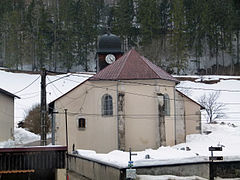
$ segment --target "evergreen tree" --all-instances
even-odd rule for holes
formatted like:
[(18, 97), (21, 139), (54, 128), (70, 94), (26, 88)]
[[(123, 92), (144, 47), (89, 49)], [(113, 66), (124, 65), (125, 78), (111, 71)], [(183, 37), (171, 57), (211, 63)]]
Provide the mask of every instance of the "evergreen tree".
[(232, 20), (232, 31), (233, 33), (236, 37), (236, 53), (238, 69), (240, 69), (240, 60), (239, 43), (240, 39), (239, 35), (240, 27), (240, 1), (236, 0), (232, 0), (232, 11), (233, 13), (231, 18)]
[(159, 5), (158, 0), (139, 0), (137, 7), (138, 5), (137, 22), (139, 23), (140, 29), (141, 44), (144, 45), (149, 44), (153, 41), (152, 40), (156, 38), (157, 40), (160, 35), (161, 30), (160, 23), (159, 18), (160, 20)]
[(185, 66), (187, 56), (186, 35), (186, 27), (184, 9), (184, 4), (183, 0), (173, 0), (172, 2), (172, 6), (171, 10), (172, 26), (171, 33), (172, 31), (171, 40), (171, 46), (172, 56), (170, 60), (172, 61), (171, 65), (172, 67), (177, 69), (177, 74), (179, 74), (181, 70), (183, 70)]
[(112, 29), (114, 33), (119, 35), (123, 40), (123, 47), (124, 51), (126, 51), (131, 47), (136, 45), (137, 29), (136, 14), (136, 10), (134, 7), (134, 1), (132, 0), (119, 0), (117, 6), (116, 5), (113, 9), (113, 27)]

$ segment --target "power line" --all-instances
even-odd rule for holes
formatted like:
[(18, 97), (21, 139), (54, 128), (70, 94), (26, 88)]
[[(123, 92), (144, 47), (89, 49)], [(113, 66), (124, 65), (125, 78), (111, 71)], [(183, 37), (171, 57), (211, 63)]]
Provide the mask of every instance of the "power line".
[[(135, 95), (139, 96), (148, 97), (156, 99), (157, 97), (158, 96), (143, 94), (139, 93), (135, 93), (127, 91), (124, 91), (124, 93)], [(104, 89), (107, 87), (102, 87), (94, 85), (86, 84), (87, 86), (91, 86), (97, 88)], [(173, 100), (178, 101), (186, 101), (182, 99), (176, 99), (168, 98), (168, 100), (175, 101)], [(235, 103), (236, 102), (232, 103), (225, 103), (228, 104), (236, 105), (240, 104), (240, 101), (239, 103)], [(116, 89), (112, 89), (108, 88), (108, 90), (114, 91), (118, 91)], [(185, 100), (190, 102), (192, 101), (190, 100)], [(226, 104), (224, 103), (219, 103), (222, 104)]]
[[(129, 118), (127, 117), (145, 118), (152, 117), (154, 118), (159, 116), (159, 114), (124, 114), (124, 118), (125, 117)], [(68, 112), (68, 114), (73, 116), (77, 115), (90, 116), (99, 116), (103, 117), (103, 115), (102, 114), (94, 113), (90, 113), (74, 112)], [(198, 117), (201, 115), (197, 114), (179, 114), (175, 116), (182, 117)], [(176, 115), (165, 115), (165, 118), (172, 118)], [(231, 112), (234, 114), (238, 113), (239, 115), (240, 113), (240, 112)], [(115, 117), (119, 115), (113, 115), (109, 117)], [(63, 112), (59, 112), (59, 114), (63, 114)], [(220, 114), (218, 113), (214, 113), (214, 115)], [(228, 115), (232, 113), (230, 112), (226, 114), (228, 114)], [(202, 114), (201, 116), (206, 116)], [(194, 121), (196, 121), (195, 119)], [(240, 118), (239, 119), (240, 121)]]
[[(219, 91), (234, 92), (239, 92), (240, 94), (240, 90), (236, 90), (220, 89), (204, 88), (199, 88), (189, 87), (174, 86), (176, 87), (177, 88), (188, 89), (201, 90), (205, 90), (210, 91), (208, 90), (215, 91)], [(121, 82), (127, 84), (137, 84), (142, 85), (153, 86), (168, 87), (175, 87), (168, 85), (160, 85), (154, 84), (144, 83), (138, 82), (128, 81), (124, 81), (120, 80), (119, 82)]]
[[(176, 87), (178, 86), (175, 87), (176, 89), (180, 88), (185, 89), (190, 89), (199, 90), (199, 89), (208, 91), (210, 90), (214, 91), (218, 91), (235, 92), (239, 92), (240, 94), (240, 90), (230, 90), (222, 89), (224, 90), (218, 89), (204, 88), (200, 88), (184, 87)], [(152, 86), (156, 87), (154, 86), (165, 87), (169, 87), (174, 88), (174, 87), (175, 86), (165, 85), (160, 85), (152, 84), (137, 82), (125, 81), (119, 80), (121, 81), (117, 81), (122, 83), (125, 84), (132, 84), (143, 85)], [(144, 94), (136, 93), (127, 92), (127, 93), (135, 95), (140, 95), (149, 97), (156, 98), (155, 96), (149, 95)], [(98, 88), (102, 88), (99, 86), (91, 85), (87, 84), (88, 86), (92, 86)], [(108, 86), (110, 87), (117, 86), (115, 85), (110, 85), (112, 86)], [(108, 90), (117, 91), (114, 89), (110, 89)], [(169, 98), (169, 100), (175, 100), (170, 98)], [(228, 104), (230, 103), (225, 103)], [(105, 88), (104, 86), (103, 88)], [(125, 90), (124, 92), (126, 92)], [(236, 104), (235, 102), (234, 104)]]
[(30, 99), (41, 96), (39, 95), (40, 94), (36, 95), (24, 98), (20, 98), (23, 100), (24, 99)]
[(69, 75), (66, 75), (57, 79), (54, 80), (47, 83), (46, 86), (52, 83), (65, 78), (71, 76), (71, 74), (67, 74)]
[(22, 89), (14, 93), (15, 94), (16, 94), (23, 91), (29, 87), (34, 83), (41, 77), (39, 75), (35, 80), (28, 85)]
[(227, 92), (231, 92), (240, 93), (240, 90), (234, 90), (220, 89), (205, 88), (202, 88), (198, 87), (200, 88), (188, 87), (180, 87), (182, 86), (176, 88), (188, 89), (201, 90), (211, 91), (215, 91), (222, 92), (220, 91)]
[[(90, 86), (94, 88), (97, 88), (106, 89), (106, 88), (111, 91), (116, 91), (116, 89), (112, 89), (108, 87), (111, 87), (116, 86), (114, 85), (107, 86), (101, 87), (102, 86), (91, 85), (88, 83), (85, 85)], [(149, 97), (153, 98), (157, 98), (156, 96), (144, 94), (138, 93), (136, 93), (124, 91), (124, 93), (132, 94), (133, 95)], [(135, 82), (128, 82), (120, 81), (118, 82), (124, 83), (128, 83), (144, 85), (156, 86), (157, 85), (143, 83)], [(226, 103), (221, 103), (219, 104), (233, 105), (239, 105), (240, 103), (236, 102), (228, 102)], [(65, 96), (72, 99), (76, 99), (74, 101), (82, 97), (82, 95), (84, 95), (84, 92), (83, 94), (79, 96), (80, 97), (74, 98), (69, 96)], [(158, 85), (161, 87), (173, 87), (175, 86), (162, 85)], [(66, 80), (78, 83), (79, 83), (81, 82), (74, 81), (67, 78), (66, 79)], [(177, 101), (185, 101), (182, 99), (175, 99)], [(203, 89), (206, 90), (217, 90), (215, 89)], [(168, 99), (173, 101), (175, 100), (170, 98)], [(56, 86), (54, 87), (60, 92)], [(187, 87), (184, 89), (192, 89)], [(78, 77), (80, 76), (78, 75), (74, 75)], [(196, 89), (200, 89), (198, 88), (193, 88)], [(72, 103), (74, 102), (69, 103), (68, 105)], [(186, 101), (190, 101), (192, 100), (188, 100)], [(61, 93), (63, 94), (62, 91)], [(64, 109), (63, 105), (62, 106)], [(68, 77), (67, 75), (66, 77)], [(230, 90), (229, 92), (231, 92)], [(238, 92), (240, 92), (239, 90)], [(220, 103), (216, 103), (218, 104)], [(65, 106), (67, 106), (66, 104)], [(234, 91), (235, 93), (235, 90)]]
[(36, 91), (38, 92), (27, 93), (23, 94), (19, 94), (19, 96), (23, 97), (24, 96), (35, 94), (40, 93), (40, 91)]
[[(88, 86), (93, 87), (91, 88), (90, 88), (82, 93), (79, 97), (76, 97), (74, 98), (66, 95), (66, 97), (73, 99), (74, 99), (74, 100), (64, 106), (62, 102), (61, 101), (61, 106), (63, 109), (74, 102), (80, 98), (85, 94), (85, 98), (86, 96), (86, 91), (88, 91), (93, 88), (98, 88), (104, 89), (108, 88), (107, 89), (112, 91), (116, 91), (116, 89), (109, 89), (109, 87), (113, 87), (112, 85), (110, 86), (106, 86), (100, 87), (95, 85), (85, 84)], [(145, 96), (153, 98), (157, 98), (156, 96), (146, 95), (137, 93), (133, 93), (125, 91), (123, 92), (127, 93), (132, 94), (140, 96)], [(236, 105), (240, 104), (240, 103), (225, 103), (226, 104), (231, 105), (229, 104)], [(176, 99), (176, 101), (185, 101), (182, 99)], [(175, 99), (170, 99), (169, 97), (169, 100), (173, 100)], [(190, 100), (185, 100), (188, 101), (190, 102)], [(55, 88), (57, 88), (56, 85)], [(223, 104), (224, 104), (224, 103), (220, 103)], [(227, 113), (229, 114), (228, 111)], [(85, 100), (84, 101), (85, 103)]]
[[(46, 85), (50, 84), (57, 81), (68, 77), (71, 76), (83, 77), (86, 78), (90, 76), (91, 75), (76, 75), (72, 73), (71, 73), (69, 74), (68, 74), (64, 76), (59, 78), (52, 81), (49, 81)], [(70, 80), (74, 82), (81, 83), (73, 80), (72, 80)], [(49, 80), (50, 80), (50, 79), (49, 78)]]

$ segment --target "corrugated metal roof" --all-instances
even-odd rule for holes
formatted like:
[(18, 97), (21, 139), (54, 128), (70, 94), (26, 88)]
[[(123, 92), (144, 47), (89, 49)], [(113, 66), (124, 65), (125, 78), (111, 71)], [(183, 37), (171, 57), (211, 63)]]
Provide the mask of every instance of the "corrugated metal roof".
[(102, 70), (92, 77), (91, 76), (90, 80), (134, 80), (155, 79), (160, 79), (173, 81), (178, 82), (178, 80), (173, 77), (165, 71), (151, 62), (147, 59), (139, 54), (135, 49), (132, 49), (116, 61)]

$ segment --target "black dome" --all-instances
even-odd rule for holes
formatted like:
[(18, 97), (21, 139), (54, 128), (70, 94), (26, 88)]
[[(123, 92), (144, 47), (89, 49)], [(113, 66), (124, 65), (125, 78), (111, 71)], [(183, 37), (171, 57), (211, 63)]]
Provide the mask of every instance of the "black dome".
[(119, 37), (113, 34), (106, 34), (102, 35), (99, 39), (97, 53), (122, 53), (121, 46), (121, 41)]

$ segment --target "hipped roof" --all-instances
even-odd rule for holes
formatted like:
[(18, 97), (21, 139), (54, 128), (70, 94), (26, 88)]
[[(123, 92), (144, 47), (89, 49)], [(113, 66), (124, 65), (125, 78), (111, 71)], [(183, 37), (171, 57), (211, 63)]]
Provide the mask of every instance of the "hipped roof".
[(131, 49), (130, 51), (126, 53), (120, 58), (110, 65), (109, 65), (105, 68), (89, 79), (94, 81), (101, 80), (138, 80), (155, 79), (159, 79), (173, 81), (178, 82), (178, 80), (159, 67), (157, 66), (147, 59), (139, 54), (135, 49)]

